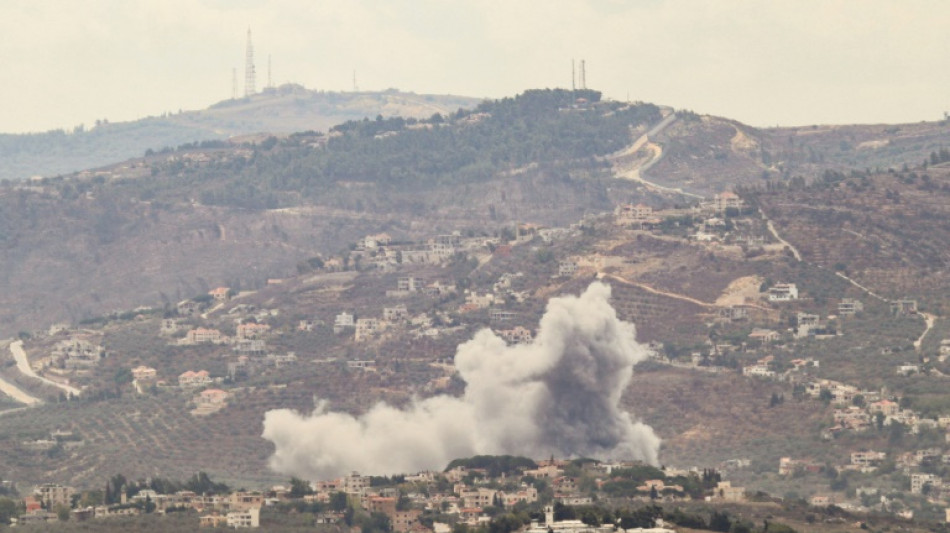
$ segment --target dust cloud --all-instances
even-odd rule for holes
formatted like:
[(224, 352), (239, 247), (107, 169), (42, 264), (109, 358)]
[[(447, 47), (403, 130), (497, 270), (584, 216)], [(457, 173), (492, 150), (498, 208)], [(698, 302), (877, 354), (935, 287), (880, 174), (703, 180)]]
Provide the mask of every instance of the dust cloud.
[(580, 297), (568, 296), (550, 299), (533, 343), (509, 346), (487, 328), (459, 347), (454, 362), (467, 387), (461, 397), (442, 395), (414, 401), (408, 408), (400, 409), (381, 403), (359, 416), (330, 411), (327, 404), (321, 401), (310, 415), (284, 409), (265, 413), (263, 437), (276, 446), (269, 465), (277, 472), (312, 480), (333, 478), (351, 471), (377, 475), (445, 468), (452, 459), (480, 454), (513, 454), (537, 458), (551, 455), (640, 460), (656, 465), (660, 440), (649, 426), (633, 420), (619, 405), (636, 363), (648, 356), (647, 349), (635, 341), (635, 326), (619, 320), (610, 304), (610, 286), (595, 281)]

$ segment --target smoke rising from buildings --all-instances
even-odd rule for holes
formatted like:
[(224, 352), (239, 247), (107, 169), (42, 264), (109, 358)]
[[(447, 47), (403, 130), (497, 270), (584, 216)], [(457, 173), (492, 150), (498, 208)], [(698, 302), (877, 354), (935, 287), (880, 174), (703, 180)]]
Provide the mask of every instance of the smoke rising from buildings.
[(308, 415), (284, 409), (266, 412), (263, 436), (277, 447), (269, 465), (276, 471), (312, 480), (332, 478), (353, 470), (369, 474), (387, 474), (443, 468), (452, 459), (480, 454), (510, 454), (537, 457), (552, 455), (643, 460), (656, 465), (660, 440), (649, 426), (635, 421), (618, 405), (631, 377), (633, 366), (647, 356), (647, 349), (636, 342), (634, 325), (619, 320), (609, 302), (610, 286), (595, 282), (579, 297), (569, 296), (550, 299), (533, 344), (509, 346), (487, 328), (459, 347), (454, 362), (467, 387), (461, 397), (443, 395), (415, 401), (408, 408), (400, 409), (381, 403), (360, 416), (331, 412), (323, 401)]

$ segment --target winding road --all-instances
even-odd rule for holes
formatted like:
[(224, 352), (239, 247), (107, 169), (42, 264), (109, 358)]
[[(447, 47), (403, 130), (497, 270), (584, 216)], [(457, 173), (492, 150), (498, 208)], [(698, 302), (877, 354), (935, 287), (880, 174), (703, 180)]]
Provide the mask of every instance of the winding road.
[(642, 173), (649, 169), (661, 159), (663, 155), (662, 146), (650, 143), (650, 138), (656, 135), (676, 120), (677, 116), (675, 112), (669, 114), (647, 132), (642, 135), (630, 146), (609, 157), (616, 159), (631, 156), (645, 146), (649, 147), (653, 153), (648, 161), (636, 161), (632, 167), (617, 172), (615, 177), (638, 182), (649, 188), (664, 192), (693, 197), (699, 199), (704, 199), (701, 195), (686, 192), (679, 188), (666, 187), (649, 181), (642, 177)]
[(81, 394), (81, 390), (74, 387), (53, 381), (36, 374), (30, 365), (25, 350), (23, 350), (23, 341), (19, 340), (10, 344), (10, 350), (14, 357), (18, 368), (24, 375), (37, 379), (49, 385), (56, 387), (73, 396), (77, 396)]
[(935, 320), (935, 315), (928, 313), (922, 312), (918, 312), (923, 317), (925, 321), (926, 327), (924, 331), (921, 335), (913, 344), (916, 351), (920, 352), (923, 340), (933, 327)]

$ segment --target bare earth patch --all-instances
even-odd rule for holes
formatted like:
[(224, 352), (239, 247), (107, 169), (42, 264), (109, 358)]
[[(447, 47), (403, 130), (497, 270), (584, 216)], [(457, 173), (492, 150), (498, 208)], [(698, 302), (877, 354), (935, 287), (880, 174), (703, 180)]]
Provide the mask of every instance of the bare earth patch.
[(759, 288), (763, 282), (762, 278), (758, 276), (745, 276), (733, 280), (726, 288), (720, 297), (715, 302), (717, 306), (723, 306), (740, 305), (746, 303), (747, 299), (757, 300), (759, 296)]

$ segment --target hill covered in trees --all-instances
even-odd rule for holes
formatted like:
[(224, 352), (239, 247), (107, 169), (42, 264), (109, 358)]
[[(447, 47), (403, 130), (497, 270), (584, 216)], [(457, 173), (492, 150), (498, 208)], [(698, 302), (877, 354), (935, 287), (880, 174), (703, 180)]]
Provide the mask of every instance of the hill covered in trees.
[(337, 93), (308, 90), (298, 85), (291, 84), (264, 91), (250, 97), (223, 101), (203, 110), (170, 112), (129, 122), (111, 122), (105, 119), (71, 129), (25, 134), (0, 134), (0, 179), (16, 180), (37, 176), (53, 176), (106, 165), (141, 155), (147, 150), (159, 150), (184, 144), (264, 132), (281, 135), (310, 130), (326, 131), (333, 126), (346, 121), (378, 116), (428, 117), (435, 113), (444, 113), (474, 106), (479, 99), (447, 95), (420, 95), (392, 90), (381, 92)]

